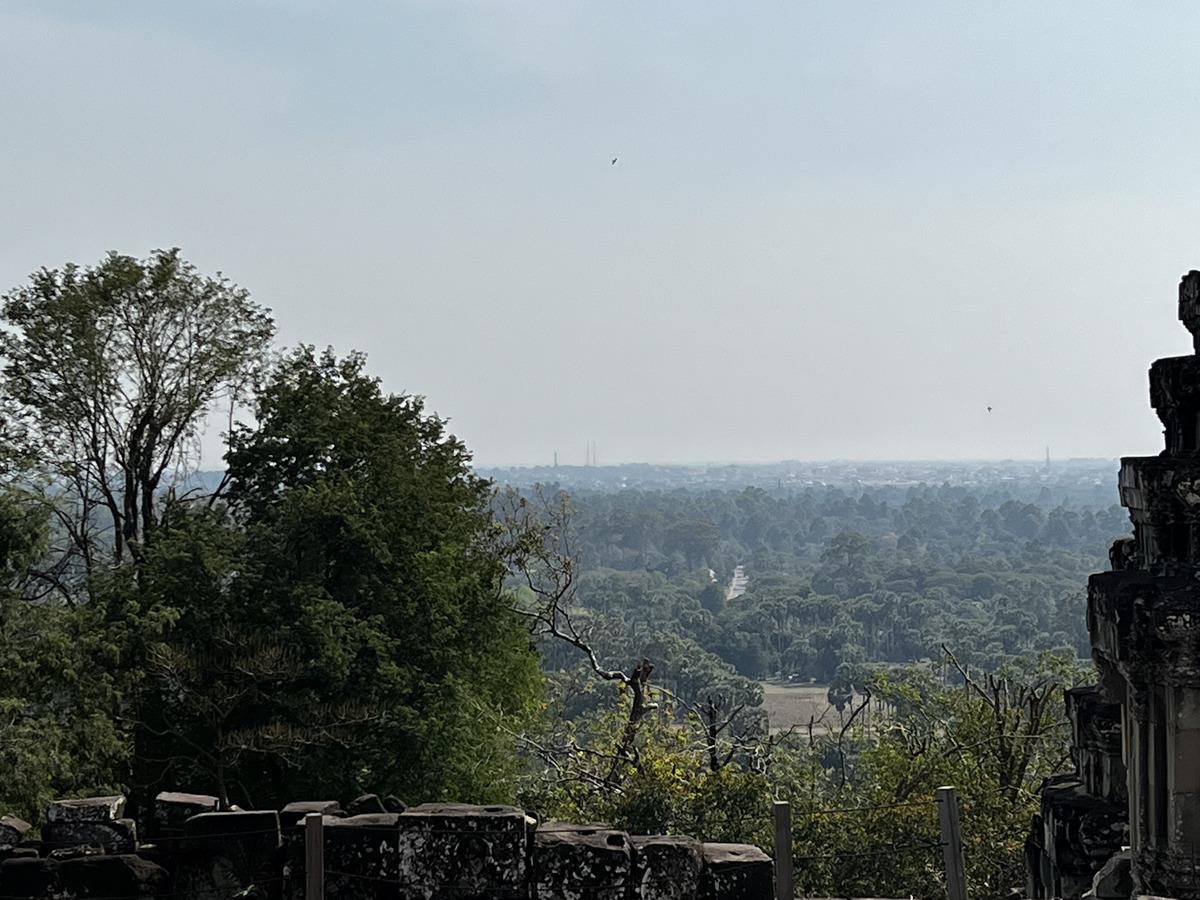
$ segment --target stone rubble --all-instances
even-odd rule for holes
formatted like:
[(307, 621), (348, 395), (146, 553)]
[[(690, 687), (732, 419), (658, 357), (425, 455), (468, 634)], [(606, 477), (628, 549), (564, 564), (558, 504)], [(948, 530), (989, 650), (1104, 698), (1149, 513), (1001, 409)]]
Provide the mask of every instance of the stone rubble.
[[(599, 824), (539, 823), (518, 807), (428, 803), (406, 809), (392, 798), (347, 804), (345, 811), (333, 800), (292, 802), (282, 810), (215, 811), (216, 799), (208, 795), (165, 792), (157, 797), (150, 811), (154, 841), (139, 843), (135, 823), (124, 816), (125, 798), (109, 797), (59, 801), (49, 809), (40, 840), (31, 838), (31, 826), (13, 817), (0, 818), (0, 895), (9, 900), (64, 900), (166, 898), (173, 900), (304, 900), (306, 884), (306, 814), (321, 814), (326, 896), (332, 900), (499, 900), (773, 900), (772, 862), (759, 848), (733, 844), (705, 844), (686, 836), (632, 836)], [(352, 808), (375, 808), (377, 803), (404, 810), (346, 815)]]

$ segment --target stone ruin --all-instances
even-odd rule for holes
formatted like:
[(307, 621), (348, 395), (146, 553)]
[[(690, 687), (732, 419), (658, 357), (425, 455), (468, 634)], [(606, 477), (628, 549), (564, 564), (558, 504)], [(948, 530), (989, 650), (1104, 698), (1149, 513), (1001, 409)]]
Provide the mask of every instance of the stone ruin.
[(769, 900), (774, 896), (771, 858), (753, 845), (704, 843), (685, 836), (632, 836), (605, 826), (539, 822), (517, 807), (430, 803), (405, 809), (400, 803), (368, 795), (341, 809), (336, 801), (292, 803), (280, 810), (218, 812), (215, 796), (162, 792), (154, 802), (147, 840), (141, 840), (134, 820), (124, 817), (125, 797), (116, 796), (57, 801), (49, 807), (40, 840), (30, 840), (31, 826), (13, 817), (0, 818), (0, 896), (8, 900), (99, 898), (130, 900), (171, 897), (183, 900), (306, 900), (306, 816), (321, 815), (325, 897), (360, 900), (504, 900), (637, 900)]
[(1116, 542), (1110, 553), (1112, 570), (1089, 578), (1088, 626), (1101, 685), (1067, 700), (1074, 727), (1076, 773), (1047, 780), (1041, 810), (1027, 845), (1027, 894), (1031, 897), (1078, 897), (1087, 892), (1098, 899), (1150, 895), (1200, 900), (1200, 485), (1200, 271), (1190, 271), (1179, 287), (1179, 317), (1193, 337), (1194, 354), (1157, 360), (1150, 369), (1150, 400), (1164, 427), (1165, 448), (1159, 456), (1122, 458), (1119, 478), (1120, 500), (1130, 513), (1134, 536)]
[[(1026, 897), (1075, 899), (1092, 890), (1096, 873), (1127, 844), (1126, 770), (1123, 763), (1119, 705), (1105, 699), (1098, 685), (1066, 690), (1066, 708), (1072, 731), (1072, 755), (1076, 771), (1047, 778), (1042, 788), (1041, 806), (1026, 842)], [(1105, 896), (1129, 898), (1130, 890), (1118, 890)]]

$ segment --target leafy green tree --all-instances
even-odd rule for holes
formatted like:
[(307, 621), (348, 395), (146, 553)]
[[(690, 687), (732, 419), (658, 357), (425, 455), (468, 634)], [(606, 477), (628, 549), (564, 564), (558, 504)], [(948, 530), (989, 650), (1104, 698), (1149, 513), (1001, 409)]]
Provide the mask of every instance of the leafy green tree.
[(8, 450), (30, 462), (24, 483), (39, 490), (57, 517), (55, 566), (45, 573), (69, 597), (87, 590), (86, 578), (99, 563), (118, 564), (138, 556), (156, 526), (161, 494), (198, 459), (197, 441), (206, 416), (218, 403), (237, 400), (262, 360), (273, 333), (272, 319), (245, 292), (224, 279), (202, 276), (174, 250), (159, 250), (145, 261), (113, 253), (97, 266), (83, 269), (73, 264), (32, 274), (30, 282), (7, 293), (0, 304), (0, 357), (3, 361), (3, 398)]
[(844, 530), (831, 539), (821, 557), (821, 565), (813, 579), (814, 588), (824, 591), (834, 591), (844, 597), (867, 587), (866, 583), (868, 562), (870, 557), (870, 544), (866, 537), (857, 531)]
[[(153, 760), (194, 759), (197, 745), (223, 750), (206, 767), (258, 804), (305, 796), (319, 784), (322, 791), (340, 797), (368, 789), (416, 799), (493, 800), (511, 798), (516, 765), (510, 736), (539, 703), (540, 681), (527, 633), (499, 590), (504, 567), (491, 541), (490, 485), (470, 473), (468, 451), (416, 397), (389, 395), (363, 371), (365, 359), (302, 347), (281, 360), (254, 398), (257, 426), (235, 429), (228, 455), (232, 525), (241, 530), (221, 557), (211, 521), (182, 520), (179, 540), (163, 538), (149, 590), (171, 593), (179, 618), (158, 658), (157, 697), (146, 706), (145, 780), (164, 778)], [(194, 701), (174, 706), (163, 699), (190, 694)], [(153, 718), (156, 709), (172, 713), (171, 721)]]
[(935, 792), (940, 785), (954, 785), (959, 798), (969, 894), (982, 898), (1002, 898), (1023, 881), (1023, 847), (1043, 779), (1061, 768), (1067, 759), (1069, 738), (1061, 691), (1080, 677), (1073, 660), (1050, 657), (1017, 661), (994, 673), (968, 673), (951, 655), (946, 659), (956, 683), (945, 684), (930, 668), (913, 666), (877, 669), (856, 686), (870, 695), (855, 704), (880, 704), (889, 714), (876, 718), (871, 732), (860, 726), (816, 740), (811, 750), (793, 750), (794, 760), (777, 759), (772, 772), (775, 793), (793, 802), (793, 839), (798, 857), (797, 888), (806, 896), (935, 896), (945, 889), (939, 884), (941, 855)]
[(95, 675), (106, 671), (116, 651), (104, 604), (66, 605), (30, 572), (43, 555), (48, 529), (44, 509), (12, 489), (0, 490), (0, 809), (37, 823), (49, 801), (61, 796), (111, 792), (121, 787), (127, 772), (128, 744), (121, 714), (121, 682)]
[(665, 539), (663, 550), (666, 554), (677, 553), (683, 554), (688, 569), (693, 570), (709, 560), (720, 544), (720, 536), (716, 526), (711, 520), (697, 518), (679, 522), (668, 530)]
[[(39, 510), (42, 540), (22, 554), (0, 609), (0, 702), (15, 733), (3, 744), (9, 754), (2, 769), (24, 801), (9, 808), (36, 810), (49, 792), (61, 795), (128, 788), (139, 693), (146, 669), (148, 648), (175, 614), (162, 598), (131, 590), (156, 535), (166, 496), (180, 488), (198, 459), (198, 439), (207, 415), (220, 405), (235, 402), (262, 361), (274, 327), (268, 314), (226, 279), (204, 277), (170, 249), (143, 261), (114, 253), (96, 266), (42, 270), (0, 299), (0, 404), (3, 414), (0, 447), (10, 507)], [(32, 742), (39, 747), (34, 772), (19, 749)]]
[[(737, 760), (715, 767), (710, 764), (713, 754), (723, 759), (728, 747), (712, 742), (700, 714), (689, 714), (680, 724), (669, 701), (650, 710), (631, 745), (623, 740), (625, 712), (619, 704), (602, 707), (571, 722), (561, 723), (532, 742), (541, 759), (555, 768), (554, 778), (536, 770), (526, 779), (521, 801), (544, 818), (579, 822), (600, 821), (636, 834), (685, 834), (711, 841), (747, 842), (769, 847), (771, 791), (766, 776)], [(619, 785), (610, 779), (613, 760), (623, 761)]]

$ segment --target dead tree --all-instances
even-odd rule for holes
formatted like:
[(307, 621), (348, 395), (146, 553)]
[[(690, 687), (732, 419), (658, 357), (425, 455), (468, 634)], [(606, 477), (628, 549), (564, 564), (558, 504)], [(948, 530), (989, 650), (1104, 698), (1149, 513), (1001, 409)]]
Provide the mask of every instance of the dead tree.
[(624, 724), (596, 787), (610, 791), (618, 789), (627, 769), (638, 764), (637, 738), (646, 716), (659, 706), (653, 699), (649, 680), (655, 666), (645, 658), (627, 671), (602, 665), (584, 627), (580, 625), (575, 614), (577, 563), (572, 546), (571, 511), (568, 495), (560, 490), (548, 496), (538, 485), (530, 498), (510, 488), (497, 496), (497, 513), (502, 527), (498, 533), (511, 576), (516, 611), (526, 619), (533, 640), (560, 640), (582, 652), (591, 671), (600, 679), (623, 686), (629, 699)]

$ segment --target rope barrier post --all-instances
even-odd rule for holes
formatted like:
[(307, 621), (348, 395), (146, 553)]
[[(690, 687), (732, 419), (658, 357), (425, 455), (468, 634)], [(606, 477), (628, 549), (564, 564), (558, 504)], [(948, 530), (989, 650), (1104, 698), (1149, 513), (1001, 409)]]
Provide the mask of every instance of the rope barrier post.
[(949, 900), (967, 900), (965, 872), (957, 801), (954, 787), (950, 786), (937, 787), (936, 798), (938, 803), (941, 840), (945, 863), (947, 892)]
[(324, 900), (324, 859), (323, 814), (314, 812), (305, 815), (306, 900)]
[(794, 867), (791, 824), (790, 804), (786, 801), (774, 801), (773, 806), (774, 832), (775, 894), (777, 900), (795, 900), (794, 885)]

